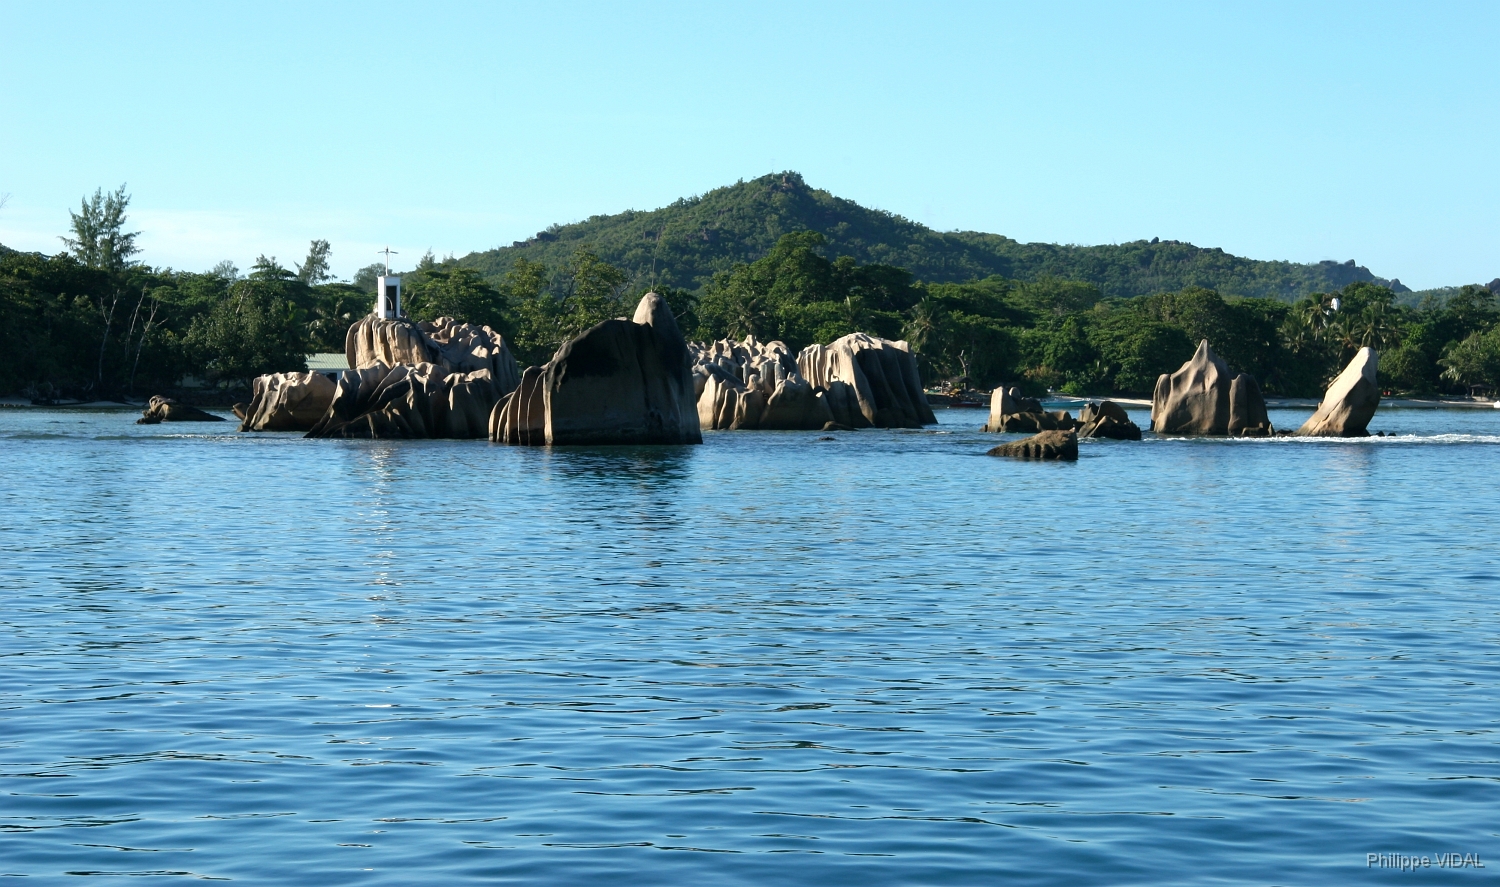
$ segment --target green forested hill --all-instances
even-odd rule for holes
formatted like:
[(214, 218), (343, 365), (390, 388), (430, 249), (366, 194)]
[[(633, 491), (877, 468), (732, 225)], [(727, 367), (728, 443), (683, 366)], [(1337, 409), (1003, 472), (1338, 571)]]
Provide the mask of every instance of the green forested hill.
[(732, 185), (649, 212), (631, 211), (552, 227), (512, 246), (468, 255), (458, 263), (497, 278), (520, 256), (557, 269), (578, 247), (588, 245), (603, 259), (627, 271), (636, 283), (655, 282), (693, 290), (701, 288), (715, 273), (765, 256), (783, 233), (806, 229), (826, 237), (828, 258), (847, 254), (861, 262), (903, 266), (921, 281), (960, 282), (996, 275), (1026, 281), (1049, 277), (1092, 282), (1107, 296), (1128, 297), (1198, 286), (1214, 289), (1227, 296), (1270, 297), (1290, 301), (1310, 293), (1335, 291), (1353, 282), (1387, 283), (1353, 262), (1305, 264), (1247, 259), (1177, 241), (1138, 241), (1119, 245), (1069, 246), (1020, 242), (1000, 235), (971, 232), (939, 232), (891, 213), (867, 208), (806, 185), (799, 174), (787, 172)]

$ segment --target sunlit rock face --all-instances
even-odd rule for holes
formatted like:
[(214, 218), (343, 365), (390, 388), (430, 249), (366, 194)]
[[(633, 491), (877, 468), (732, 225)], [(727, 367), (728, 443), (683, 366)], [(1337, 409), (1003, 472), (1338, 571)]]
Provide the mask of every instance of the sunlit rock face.
[(795, 356), (781, 341), (761, 343), (752, 336), (740, 341), (725, 339), (706, 344), (689, 343), (693, 363), (693, 373), (700, 427), (705, 430), (761, 429), (772, 430), (821, 430), (834, 420), (822, 393), (801, 376)]
[(921, 387), (916, 361), (905, 342), (889, 340), (854, 332), (828, 345), (810, 345), (798, 355), (797, 364), (801, 374), (814, 388), (822, 389), (834, 422), (848, 427), (913, 428), (935, 423), (936, 419)]
[(1378, 353), (1370, 347), (1363, 347), (1328, 388), (1318, 409), (1294, 434), (1301, 436), (1330, 436), (1345, 437), (1368, 436), (1367, 427), (1380, 404), (1380, 392), (1377, 381)]
[(239, 431), (308, 431), (325, 416), (337, 390), (337, 384), (325, 374), (315, 372), (264, 374), (253, 381), (251, 402), (246, 406)]
[(1226, 363), (1212, 351), (1207, 340), (1203, 340), (1192, 358), (1173, 374), (1159, 376), (1155, 390), (1152, 411), (1152, 430), (1158, 434), (1264, 436), (1272, 433), (1262, 394), (1256, 381), (1247, 374), (1232, 375)]
[(306, 435), (313, 438), (484, 438), (487, 433), (490, 414), (501, 395), (488, 368), (467, 372), (451, 371), (437, 364), (423, 363), (390, 367), (381, 365), (343, 372), (326, 415)]

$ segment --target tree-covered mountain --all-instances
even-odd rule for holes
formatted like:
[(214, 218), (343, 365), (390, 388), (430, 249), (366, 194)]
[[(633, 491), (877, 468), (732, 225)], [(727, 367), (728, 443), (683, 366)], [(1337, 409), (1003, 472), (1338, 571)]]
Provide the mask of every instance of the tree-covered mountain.
[(1226, 296), (1259, 297), (1293, 301), (1310, 293), (1336, 291), (1352, 283), (1371, 282), (1405, 291), (1398, 281), (1384, 281), (1353, 261), (1306, 264), (1248, 259), (1178, 241), (1137, 241), (1118, 245), (1078, 246), (1020, 242), (1001, 235), (976, 232), (939, 232), (890, 212), (871, 209), (807, 185), (799, 174), (787, 172), (738, 183), (649, 212), (630, 211), (552, 227), (514, 245), (464, 256), (458, 263), (497, 280), (521, 257), (558, 268), (582, 245), (631, 275), (632, 285), (655, 283), (692, 290), (704, 288), (714, 274), (765, 256), (783, 234), (806, 229), (824, 235), (828, 259), (847, 254), (862, 264), (877, 263), (905, 268), (921, 281), (936, 283), (971, 281), (995, 275), (1027, 282), (1049, 277), (1093, 283), (1107, 297), (1131, 297), (1198, 286), (1213, 289)]

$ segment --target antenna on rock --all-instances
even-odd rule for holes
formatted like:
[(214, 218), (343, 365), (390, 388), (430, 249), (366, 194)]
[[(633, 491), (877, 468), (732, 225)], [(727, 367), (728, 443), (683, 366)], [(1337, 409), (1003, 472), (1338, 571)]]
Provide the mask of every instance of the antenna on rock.
[(379, 253), (383, 253), (385, 256), (385, 275), (390, 276), (390, 268), (389, 259), (391, 255), (400, 254), (392, 250), (388, 247), (387, 247), (381, 251), (376, 251)]

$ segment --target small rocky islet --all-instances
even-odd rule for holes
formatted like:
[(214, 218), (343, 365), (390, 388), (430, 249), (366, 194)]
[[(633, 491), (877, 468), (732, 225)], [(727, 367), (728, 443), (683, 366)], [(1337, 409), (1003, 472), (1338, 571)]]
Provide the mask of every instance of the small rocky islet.
[[(254, 379), (251, 402), (234, 406), (242, 431), (301, 431), (311, 438), (483, 438), (510, 445), (701, 444), (703, 430), (851, 430), (861, 428), (917, 428), (937, 422), (921, 386), (916, 360), (906, 343), (854, 332), (827, 345), (813, 344), (795, 355), (783, 342), (724, 339), (709, 343), (686, 342), (664, 298), (647, 292), (631, 318), (607, 319), (563, 344), (547, 364), (520, 369), (504, 337), (491, 328), (444, 317), (427, 323), (367, 316), (349, 328), (344, 353), (351, 367), (335, 379), (317, 372), (272, 373)], [(1182, 368), (1159, 377), (1153, 394), (1151, 431), (1157, 435), (1263, 437), (1275, 435), (1259, 385), (1249, 373), (1234, 374), (1205, 339)], [(1142, 430), (1119, 404), (1108, 400), (1087, 403), (1076, 419), (1067, 411), (1048, 411), (1014, 386), (994, 388), (984, 432), (1034, 434), (990, 449), (988, 455), (1067, 461), (1078, 459), (1078, 438), (1141, 441)], [(1376, 351), (1363, 347), (1332, 383), (1315, 414), (1293, 434), (1301, 436), (1368, 437), (1367, 427), (1379, 404)], [(139, 422), (220, 421), (219, 417), (166, 398), (153, 396)]]

